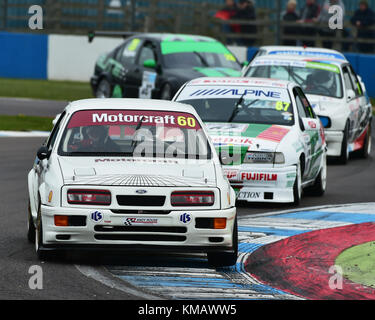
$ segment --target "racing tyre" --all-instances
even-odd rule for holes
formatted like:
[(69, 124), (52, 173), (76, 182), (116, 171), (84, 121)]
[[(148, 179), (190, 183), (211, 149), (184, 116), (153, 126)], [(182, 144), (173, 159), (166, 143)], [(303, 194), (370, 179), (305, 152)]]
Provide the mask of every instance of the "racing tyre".
[(224, 267), (231, 266), (235, 265), (237, 261), (238, 251), (238, 233), (237, 218), (236, 216), (235, 220), (233, 232), (232, 234), (233, 252), (227, 253), (229, 252), (211, 252), (207, 253), (208, 262), (210, 266), (217, 267)]
[(306, 191), (308, 191), (309, 195), (314, 196), (323, 196), (326, 190), (327, 172), (327, 157), (325, 156), (324, 155), (323, 164), (318, 176), (315, 181), (313, 186), (309, 187)]
[(30, 200), (28, 202), (28, 213), (27, 230), (27, 238), (30, 243), (35, 243), (35, 232), (36, 232), (34, 224), (31, 213), (31, 209)]
[(293, 204), (295, 205), (299, 205), (301, 201), (302, 195), (302, 180), (301, 165), (302, 164), (298, 163), (297, 168), (297, 174), (295, 182), (293, 186)]
[(369, 124), (369, 126), (365, 140), (364, 145), (362, 149), (359, 154), (360, 154), (361, 157), (367, 159), (369, 156), (371, 152), (372, 146), (371, 128), (371, 124)]
[(168, 83), (164, 85), (162, 89), (161, 94), (160, 96), (161, 100), (171, 100), (172, 98), (172, 89), (170, 85), (170, 83), (169, 85)]
[(349, 128), (348, 124), (347, 124), (344, 131), (344, 135), (341, 147), (341, 154), (338, 158), (338, 162), (343, 165), (347, 164), (349, 159), (349, 151), (348, 144)]
[(51, 257), (49, 253), (49, 252), (42, 250), (43, 242), (43, 229), (42, 224), (41, 209), (41, 205), (39, 201), (37, 220), (36, 222), (35, 235), (35, 249), (37, 256), (39, 260), (47, 260)]
[(110, 84), (108, 80), (104, 78), (101, 80), (100, 81), (96, 90), (96, 98), (110, 98), (112, 95), (112, 89)]

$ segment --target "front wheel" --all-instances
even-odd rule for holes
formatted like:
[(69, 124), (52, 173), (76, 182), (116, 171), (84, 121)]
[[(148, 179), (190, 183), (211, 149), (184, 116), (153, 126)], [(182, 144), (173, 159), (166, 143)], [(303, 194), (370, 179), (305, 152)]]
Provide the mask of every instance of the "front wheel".
[(347, 164), (349, 159), (349, 148), (348, 144), (349, 130), (348, 123), (345, 128), (344, 133), (343, 139), (341, 147), (341, 153), (339, 157), (338, 158), (338, 162), (343, 165)]
[(327, 172), (327, 159), (325, 155), (324, 154), (323, 165), (315, 181), (313, 186), (309, 187), (306, 191), (308, 191), (309, 194), (313, 196), (323, 196), (326, 190)]
[(30, 199), (28, 202), (28, 212), (27, 229), (27, 238), (30, 243), (35, 243), (35, 232), (36, 232), (32, 216), (31, 211)]
[(104, 78), (103, 78), (99, 83), (95, 93), (96, 93), (96, 98), (110, 98), (112, 95), (112, 89), (110, 84), (108, 80)]
[(293, 186), (293, 204), (295, 205), (299, 205), (301, 201), (302, 195), (302, 181), (301, 164), (299, 163), (297, 164), (296, 173), (296, 179)]
[(171, 100), (172, 98), (172, 89), (171, 87), (168, 83), (164, 85), (161, 92), (161, 97), (160, 95), (161, 100)]
[(229, 253), (227, 252), (211, 252), (207, 253), (207, 256), (209, 265), (216, 267), (224, 267), (231, 266), (235, 265), (237, 261), (238, 251), (238, 233), (237, 218), (236, 216), (232, 235), (232, 237), (233, 251)]

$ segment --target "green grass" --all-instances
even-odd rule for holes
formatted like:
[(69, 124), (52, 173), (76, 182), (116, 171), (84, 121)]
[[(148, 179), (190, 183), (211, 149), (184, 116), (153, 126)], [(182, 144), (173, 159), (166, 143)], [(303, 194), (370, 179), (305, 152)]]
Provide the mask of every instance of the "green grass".
[(16, 79), (0, 78), (0, 97), (6, 97), (29, 98), (48, 100), (54, 100), (71, 101), (93, 97), (89, 83), (82, 82), (60, 81), (26, 79)]
[(15, 116), (5, 115), (0, 115), (0, 130), (9, 131), (34, 131), (32, 130), (41, 131), (52, 131), (52, 122), (53, 118), (41, 117), (30, 116), (20, 115)]

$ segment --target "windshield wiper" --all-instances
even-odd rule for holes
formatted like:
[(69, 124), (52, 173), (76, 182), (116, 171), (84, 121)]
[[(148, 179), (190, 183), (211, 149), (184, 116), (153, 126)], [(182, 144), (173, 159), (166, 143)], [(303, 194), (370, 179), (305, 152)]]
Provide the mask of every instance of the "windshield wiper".
[(138, 143), (136, 142), (138, 142), (135, 138), (136, 135), (138, 130), (141, 128), (143, 123), (144, 117), (141, 117), (141, 118), (137, 125), (135, 129), (134, 136), (132, 140), (131, 145), (132, 150), (131, 153), (133, 154), (136, 147)]
[(205, 67), (209, 67), (209, 65), (206, 60), (199, 52), (195, 51), (193, 51), (194, 54), (198, 56), (201, 61), (201, 62)]
[[(237, 115), (240, 110), (239, 106), (242, 104), (244, 99), (243, 99), (246, 93), (246, 90), (245, 92), (237, 102), (231, 116), (228, 121), (229, 122), (233, 122), (234, 119)], [(254, 100), (249, 104), (246, 106), (247, 108), (254, 104), (255, 103), (259, 101), (259, 99), (255, 99), (257, 100)]]

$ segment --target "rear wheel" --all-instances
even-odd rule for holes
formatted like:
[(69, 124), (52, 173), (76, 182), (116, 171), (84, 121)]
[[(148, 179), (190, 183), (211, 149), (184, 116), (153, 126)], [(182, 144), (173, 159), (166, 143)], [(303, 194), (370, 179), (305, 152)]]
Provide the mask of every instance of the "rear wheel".
[(160, 95), (161, 100), (171, 100), (172, 98), (172, 89), (170, 85), (170, 83), (169, 85), (168, 83), (164, 85), (161, 92), (161, 97)]
[(348, 144), (349, 128), (348, 123), (345, 128), (344, 133), (343, 139), (341, 147), (341, 153), (339, 157), (338, 158), (338, 162), (343, 165), (347, 164), (349, 159), (349, 149)]
[(211, 252), (207, 253), (207, 256), (209, 265), (216, 267), (223, 267), (235, 265), (237, 261), (238, 251), (238, 233), (237, 218), (236, 216), (232, 235), (233, 251), (229, 253), (227, 252)]
[(361, 149), (359, 154), (360, 154), (361, 157), (367, 159), (369, 156), (371, 152), (372, 146), (371, 128), (371, 124), (369, 124), (369, 125), (363, 148)]

